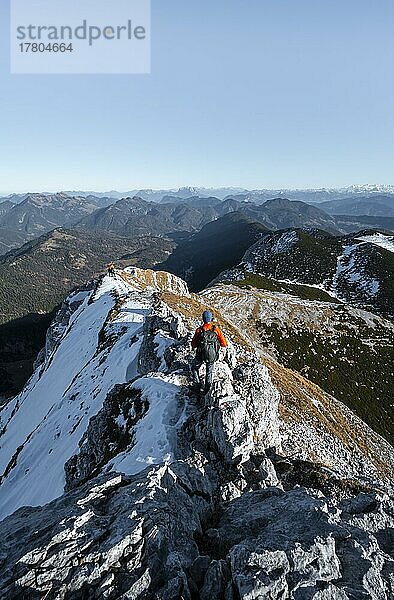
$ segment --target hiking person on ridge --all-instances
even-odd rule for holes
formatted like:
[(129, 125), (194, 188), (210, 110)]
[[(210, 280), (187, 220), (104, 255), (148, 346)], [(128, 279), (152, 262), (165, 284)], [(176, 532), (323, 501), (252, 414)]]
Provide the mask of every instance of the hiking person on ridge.
[(109, 275), (110, 277), (114, 277), (116, 276), (115, 267), (113, 263), (111, 263), (107, 265), (108, 276)]
[[(213, 316), (211, 312), (207, 310), (202, 314), (203, 324), (197, 328), (191, 343), (193, 349), (196, 349), (196, 355), (192, 362), (191, 366), (193, 382), (193, 387), (199, 389), (205, 394), (209, 392), (212, 384), (214, 368), (214, 363), (218, 360), (220, 347), (227, 347), (226, 339), (220, 329), (212, 323)], [(206, 367), (205, 386), (202, 383), (199, 372), (204, 362)]]

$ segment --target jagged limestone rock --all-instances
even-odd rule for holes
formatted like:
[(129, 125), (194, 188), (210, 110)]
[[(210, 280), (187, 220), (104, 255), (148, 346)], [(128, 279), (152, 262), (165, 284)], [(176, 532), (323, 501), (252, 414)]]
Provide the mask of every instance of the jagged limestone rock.
[[(99, 597), (106, 598), (130, 597), (142, 600), (188, 598), (197, 593), (203, 598), (292, 598), (389, 598), (393, 588), (390, 579), (394, 564), (380, 535), (393, 525), (393, 505), (388, 498), (375, 496), (373, 511), (358, 514), (358, 526), (349, 522), (349, 513), (343, 513), (336, 504), (318, 493), (300, 487), (286, 493), (276, 488), (245, 493), (239, 499), (222, 504), (222, 516), (216, 514), (215, 489), (202, 473), (180, 461), (175, 463), (176, 473), (169, 467), (157, 467), (132, 478), (115, 476), (96, 479), (42, 508), (20, 510), (2, 524), (0, 587), (3, 598), (14, 598), (23, 593), (25, 598), (34, 598), (39, 590), (53, 598)], [(217, 526), (206, 530), (208, 522)], [(365, 519), (375, 524), (365, 525)]]
[(213, 411), (208, 415), (208, 423), (217, 447), (227, 461), (238, 460), (247, 461), (252, 451), (264, 450), (268, 447), (273, 446), (279, 448), (280, 444), (278, 410), (279, 394), (272, 384), (266, 368), (255, 360), (251, 360), (240, 365), (231, 373), (227, 365), (223, 364), (218, 367), (216, 373), (216, 379), (212, 393), (214, 407), (224, 405), (226, 409)]
[(111, 458), (132, 445), (133, 441), (134, 426), (141, 420), (149, 409), (149, 403), (141, 398), (141, 393), (128, 385), (117, 385), (106, 398), (102, 409), (90, 420), (88, 428), (79, 445), (79, 452), (69, 459), (65, 465), (65, 490), (69, 491), (99, 473), (103, 466), (107, 464)]
[(290, 570), (290, 565), (285, 552), (281, 551), (271, 551), (260, 547), (255, 543), (246, 543), (241, 546), (237, 546), (231, 554), (231, 566), (239, 596), (244, 600), (253, 600), (257, 598), (286, 598), (290, 594), (286, 577)]
[(201, 600), (220, 600), (224, 597), (230, 578), (230, 569), (226, 560), (213, 560), (210, 564), (205, 575), (204, 582), (200, 592), (200, 596)]

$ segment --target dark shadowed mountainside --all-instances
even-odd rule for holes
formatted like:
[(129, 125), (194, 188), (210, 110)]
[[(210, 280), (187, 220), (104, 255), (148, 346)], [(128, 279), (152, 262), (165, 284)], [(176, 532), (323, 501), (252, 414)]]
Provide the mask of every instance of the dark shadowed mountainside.
[(45, 314), (29, 314), (23, 317), (9, 321), (0, 325), (0, 396), (6, 397), (15, 395), (20, 391), (33, 371), (33, 366), (38, 354), (44, 345), (47, 330), (56, 311)]
[(178, 246), (165, 262), (157, 267), (173, 273), (185, 279), (192, 290), (200, 290), (223, 270), (229, 268), (240, 260), (248, 247), (256, 242), (261, 235), (267, 231), (265, 227), (239, 212), (232, 212), (208, 224), (199, 232), (193, 235)]

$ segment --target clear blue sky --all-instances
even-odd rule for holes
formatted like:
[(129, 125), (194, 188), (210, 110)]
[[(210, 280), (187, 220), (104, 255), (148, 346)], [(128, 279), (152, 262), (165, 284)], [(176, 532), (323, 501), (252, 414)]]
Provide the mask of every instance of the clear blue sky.
[(59, 76), (9, 75), (8, 25), (9, 0), (0, 0), (0, 192), (75, 189), (97, 190), (172, 187), (187, 185), (265, 187), (305, 187), (338, 186), (364, 182), (394, 184), (394, 3), (390, 0), (232, 0), (152, 0), (152, 74), (128, 76)]

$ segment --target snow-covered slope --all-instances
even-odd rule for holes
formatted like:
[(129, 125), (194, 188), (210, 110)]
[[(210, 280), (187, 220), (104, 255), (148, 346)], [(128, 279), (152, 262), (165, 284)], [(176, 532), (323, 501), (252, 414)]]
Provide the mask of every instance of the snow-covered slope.
[[(342, 404), (300, 376), (256, 352), (253, 341), (234, 317), (236, 297), (219, 309), (220, 288), (216, 288), (215, 313), (230, 342), (217, 364), (213, 389), (204, 399), (189, 392), (190, 339), (204, 307), (213, 307), (213, 291), (192, 296), (183, 281), (169, 274), (133, 269), (119, 273), (117, 279), (104, 278), (90, 291), (78, 292), (67, 299), (51, 329), (43, 359), (24, 391), (0, 412), (1, 516), (11, 515), (0, 524), (0, 596), (5, 599), (46, 597), (56, 599), (101, 598), (132, 598), (144, 600), (284, 598), (350, 598), (377, 588), (381, 599), (389, 598), (392, 560), (387, 552), (386, 528), (392, 526), (391, 508), (393, 449)], [(367, 573), (349, 573), (348, 564), (356, 557), (359, 547)]]
[[(113, 279), (106, 276), (95, 292), (83, 292), (69, 297), (65, 304), (74, 309), (66, 326), (60, 327), (55, 323), (58, 335), (57, 343), (45, 362), (35, 373), (22, 393), (11, 401), (0, 413), (2, 433), (0, 440), (0, 487), (1, 495), (0, 518), (5, 516), (20, 506), (43, 504), (61, 495), (65, 485), (64, 465), (78, 450), (78, 444), (87, 429), (90, 419), (100, 411), (108, 394), (114, 386), (134, 379), (138, 373), (138, 360), (143, 339), (143, 326), (152, 309), (152, 290), (141, 291), (140, 286), (127, 283), (120, 278)], [(152, 432), (149, 438), (142, 432), (131, 457), (119, 457), (119, 465), (128, 473), (138, 472), (148, 464), (161, 461), (168, 450), (165, 433), (160, 430), (165, 412), (171, 411), (168, 400), (171, 395), (167, 389), (165, 406), (156, 407), (147, 420), (152, 420)], [(139, 389), (148, 388), (152, 394), (155, 386), (150, 382), (139, 381)], [(168, 275), (168, 288), (175, 278)], [(155, 392), (160, 405), (160, 388)], [(179, 283), (174, 289), (187, 289)], [(157, 282), (153, 280), (154, 289), (158, 289)], [(165, 349), (165, 338), (161, 343)]]
[(360, 243), (345, 245), (342, 253), (338, 256), (336, 271), (332, 280), (330, 291), (334, 296), (345, 301), (354, 299), (363, 301), (367, 304), (378, 292), (380, 287), (380, 283), (378, 279), (370, 276), (365, 268), (365, 256), (363, 252), (363, 241)]
[(344, 302), (391, 317), (394, 316), (393, 290), (394, 280), (393, 236), (380, 233), (362, 232), (358, 235), (332, 236), (323, 231), (313, 230), (286, 230), (264, 234), (245, 254), (241, 263), (234, 269), (217, 277), (215, 281), (241, 279), (244, 271), (272, 278), (279, 281), (300, 285), (311, 285), (319, 288), (327, 294)]
[(394, 252), (394, 236), (390, 236), (384, 235), (380, 233), (374, 233), (376, 234), (365, 235), (357, 237), (356, 239), (365, 242), (369, 242), (390, 251), (390, 252)]

